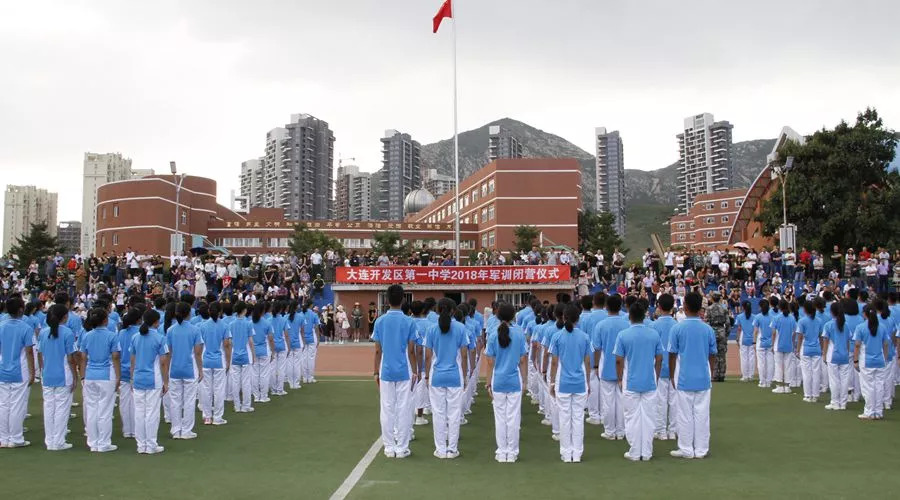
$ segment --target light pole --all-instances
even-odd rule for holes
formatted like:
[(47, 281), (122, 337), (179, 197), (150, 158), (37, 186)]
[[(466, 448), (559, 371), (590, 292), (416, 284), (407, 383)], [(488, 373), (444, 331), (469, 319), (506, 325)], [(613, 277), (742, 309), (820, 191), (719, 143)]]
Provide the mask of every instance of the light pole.
[[(183, 245), (183, 241), (179, 235), (179, 222), (180, 200), (180, 191), (185, 177), (182, 173), (177, 183), (175, 183), (176, 188), (175, 209), (175, 217), (171, 242), (171, 251), (172, 255), (180, 256)], [(176, 161), (170, 161), (170, 170), (173, 176), (173, 184), (177, 173)]]
[(795, 248), (796, 228), (793, 224), (789, 225), (787, 221), (787, 210), (786, 195), (787, 175), (793, 168), (794, 156), (787, 156), (784, 166), (773, 165), (773, 171), (778, 177), (781, 183), (783, 207), (783, 223), (780, 229), (780, 250), (783, 252), (790, 248)]

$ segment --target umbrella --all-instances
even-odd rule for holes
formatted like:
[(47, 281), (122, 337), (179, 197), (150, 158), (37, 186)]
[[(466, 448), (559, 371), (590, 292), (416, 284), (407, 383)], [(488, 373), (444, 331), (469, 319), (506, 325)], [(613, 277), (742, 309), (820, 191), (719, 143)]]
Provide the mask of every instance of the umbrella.
[(208, 250), (204, 247), (193, 247), (195, 248), (191, 248), (190, 252), (196, 255), (204, 255), (208, 253)]
[(741, 242), (738, 242), (733, 245), (734, 247), (743, 249), (748, 250), (750, 249), (750, 246), (745, 243)]

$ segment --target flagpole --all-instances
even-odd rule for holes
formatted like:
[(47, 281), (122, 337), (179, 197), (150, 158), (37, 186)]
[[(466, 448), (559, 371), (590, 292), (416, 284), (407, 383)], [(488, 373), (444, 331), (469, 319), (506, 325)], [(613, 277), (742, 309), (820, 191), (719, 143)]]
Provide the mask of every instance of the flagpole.
[(453, 117), (454, 139), (454, 162), (455, 184), (455, 233), (456, 265), (461, 266), (460, 231), (460, 206), (459, 191), (460, 185), (459, 162), (458, 134), (457, 89), (457, 38), (456, 34), (457, 16), (456, 6), (453, 6), (452, 10), (453, 66)]

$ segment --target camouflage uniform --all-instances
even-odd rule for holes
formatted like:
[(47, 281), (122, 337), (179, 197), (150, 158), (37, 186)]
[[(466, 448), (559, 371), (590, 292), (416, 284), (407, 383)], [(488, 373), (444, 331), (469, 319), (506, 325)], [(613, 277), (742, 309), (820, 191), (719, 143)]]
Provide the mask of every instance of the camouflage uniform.
[(717, 360), (714, 373), (712, 375), (712, 381), (724, 381), (726, 372), (727, 348), (728, 331), (730, 326), (730, 321), (728, 309), (721, 301), (711, 303), (706, 312), (706, 320), (710, 326), (714, 329), (716, 335), (717, 351)]

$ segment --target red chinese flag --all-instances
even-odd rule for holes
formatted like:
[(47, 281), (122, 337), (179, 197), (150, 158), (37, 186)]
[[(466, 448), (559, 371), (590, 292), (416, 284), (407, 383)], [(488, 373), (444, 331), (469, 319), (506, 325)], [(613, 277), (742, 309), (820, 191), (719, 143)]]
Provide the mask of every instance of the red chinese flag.
[(452, 0), (445, 0), (441, 6), (439, 10), (433, 19), (433, 33), (437, 33), (443, 19), (446, 18), (452, 18)]

